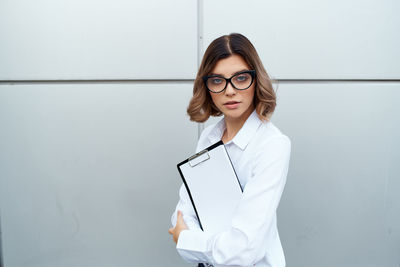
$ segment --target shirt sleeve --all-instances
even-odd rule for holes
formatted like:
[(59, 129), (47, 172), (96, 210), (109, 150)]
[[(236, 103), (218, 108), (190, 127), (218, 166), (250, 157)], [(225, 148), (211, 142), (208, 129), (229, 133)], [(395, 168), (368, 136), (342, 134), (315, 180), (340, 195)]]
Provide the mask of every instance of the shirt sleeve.
[(268, 237), (269, 230), (273, 224), (277, 209), (286, 181), (289, 163), (291, 147), (289, 138), (284, 135), (270, 138), (263, 150), (255, 154), (252, 174), (245, 187), (242, 198), (240, 201), (232, 221), (230, 229), (214, 235), (210, 235), (198, 229), (183, 230), (180, 234), (177, 245), (177, 249), (182, 258), (189, 262), (206, 262), (217, 265), (227, 265), (252, 266), (264, 257), (266, 252), (265, 241)]

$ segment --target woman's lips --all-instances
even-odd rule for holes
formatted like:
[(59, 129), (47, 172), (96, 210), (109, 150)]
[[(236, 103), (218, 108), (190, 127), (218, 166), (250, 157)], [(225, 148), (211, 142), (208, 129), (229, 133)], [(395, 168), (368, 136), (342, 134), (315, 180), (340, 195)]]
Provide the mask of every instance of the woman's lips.
[(228, 102), (227, 102), (223, 105), (227, 108), (230, 109), (234, 109), (238, 108), (238, 107), (240, 103), (241, 102), (234, 101), (230, 101)]

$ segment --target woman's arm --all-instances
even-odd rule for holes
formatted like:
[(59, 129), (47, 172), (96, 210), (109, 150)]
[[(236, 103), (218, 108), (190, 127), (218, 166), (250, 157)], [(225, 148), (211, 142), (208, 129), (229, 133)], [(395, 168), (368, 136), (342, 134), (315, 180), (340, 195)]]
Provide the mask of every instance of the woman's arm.
[(242, 198), (234, 215), (230, 229), (212, 236), (210, 236), (199, 229), (195, 229), (183, 230), (180, 234), (177, 245), (177, 249), (179, 253), (186, 261), (193, 262), (207, 262), (212, 264), (229, 265), (250, 266), (256, 263), (264, 257), (266, 252), (265, 243), (274, 220), (277, 208), (285, 185), (289, 162), (291, 146), (290, 141), (286, 136), (282, 135), (270, 139), (265, 145), (265, 150), (261, 150), (255, 157), (254, 167), (252, 175), (246, 185)]

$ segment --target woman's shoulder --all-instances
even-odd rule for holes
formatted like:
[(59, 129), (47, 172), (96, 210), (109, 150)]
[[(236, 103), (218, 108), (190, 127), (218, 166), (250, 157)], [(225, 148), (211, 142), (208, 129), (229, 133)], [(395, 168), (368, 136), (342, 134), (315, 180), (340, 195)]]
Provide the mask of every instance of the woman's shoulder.
[(216, 129), (219, 127), (220, 122), (216, 122), (218, 123), (213, 123), (205, 127), (203, 131), (202, 131), (198, 140), (196, 149), (196, 153), (206, 148), (211, 145), (212, 145), (213, 141), (217, 140), (219, 138), (215, 137), (219, 134), (216, 131), (220, 129)]
[(215, 127), (216, 127), (217, 123), (213, 123), (209, 125), (204, 128), (201, 133), (200, 136), (199, 140), (203, 138), (205, 138), (210, 135), (210, 134)]
[(286, 160), (290, 158), (291, 150), (291, 141), (288, 136), (284, 134), (281, 130), (270, 121), (266, 122), (263, 122), (258, 129), (257, 132), (250, 143), (247, 149), (251, 156), (255, 166), (258, 164), (264, 165), (269, 162), (273, 162), (279, 160)]
[(260, 128), (259, 134), (257, 136), (257, 143), (260, 145), (267, 145), (271, 143), (282, 143), (290, 146), (291, 145), (291, 141), (289, 137), (285, 134), (271, 121), (266, 121), (268, 122), (262, 122)]

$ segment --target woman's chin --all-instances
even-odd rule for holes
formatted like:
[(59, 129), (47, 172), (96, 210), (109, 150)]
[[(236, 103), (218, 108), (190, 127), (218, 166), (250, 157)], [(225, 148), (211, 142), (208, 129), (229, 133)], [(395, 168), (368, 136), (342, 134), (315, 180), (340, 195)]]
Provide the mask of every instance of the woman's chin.
[(245, 116), (245, 112), (241, 110), (237, 109), (233, 110), (228, 110), (223, 112), (226, 119), (227, 118), (233, 120), (237, 120), (243, 118), (241, 117)]

